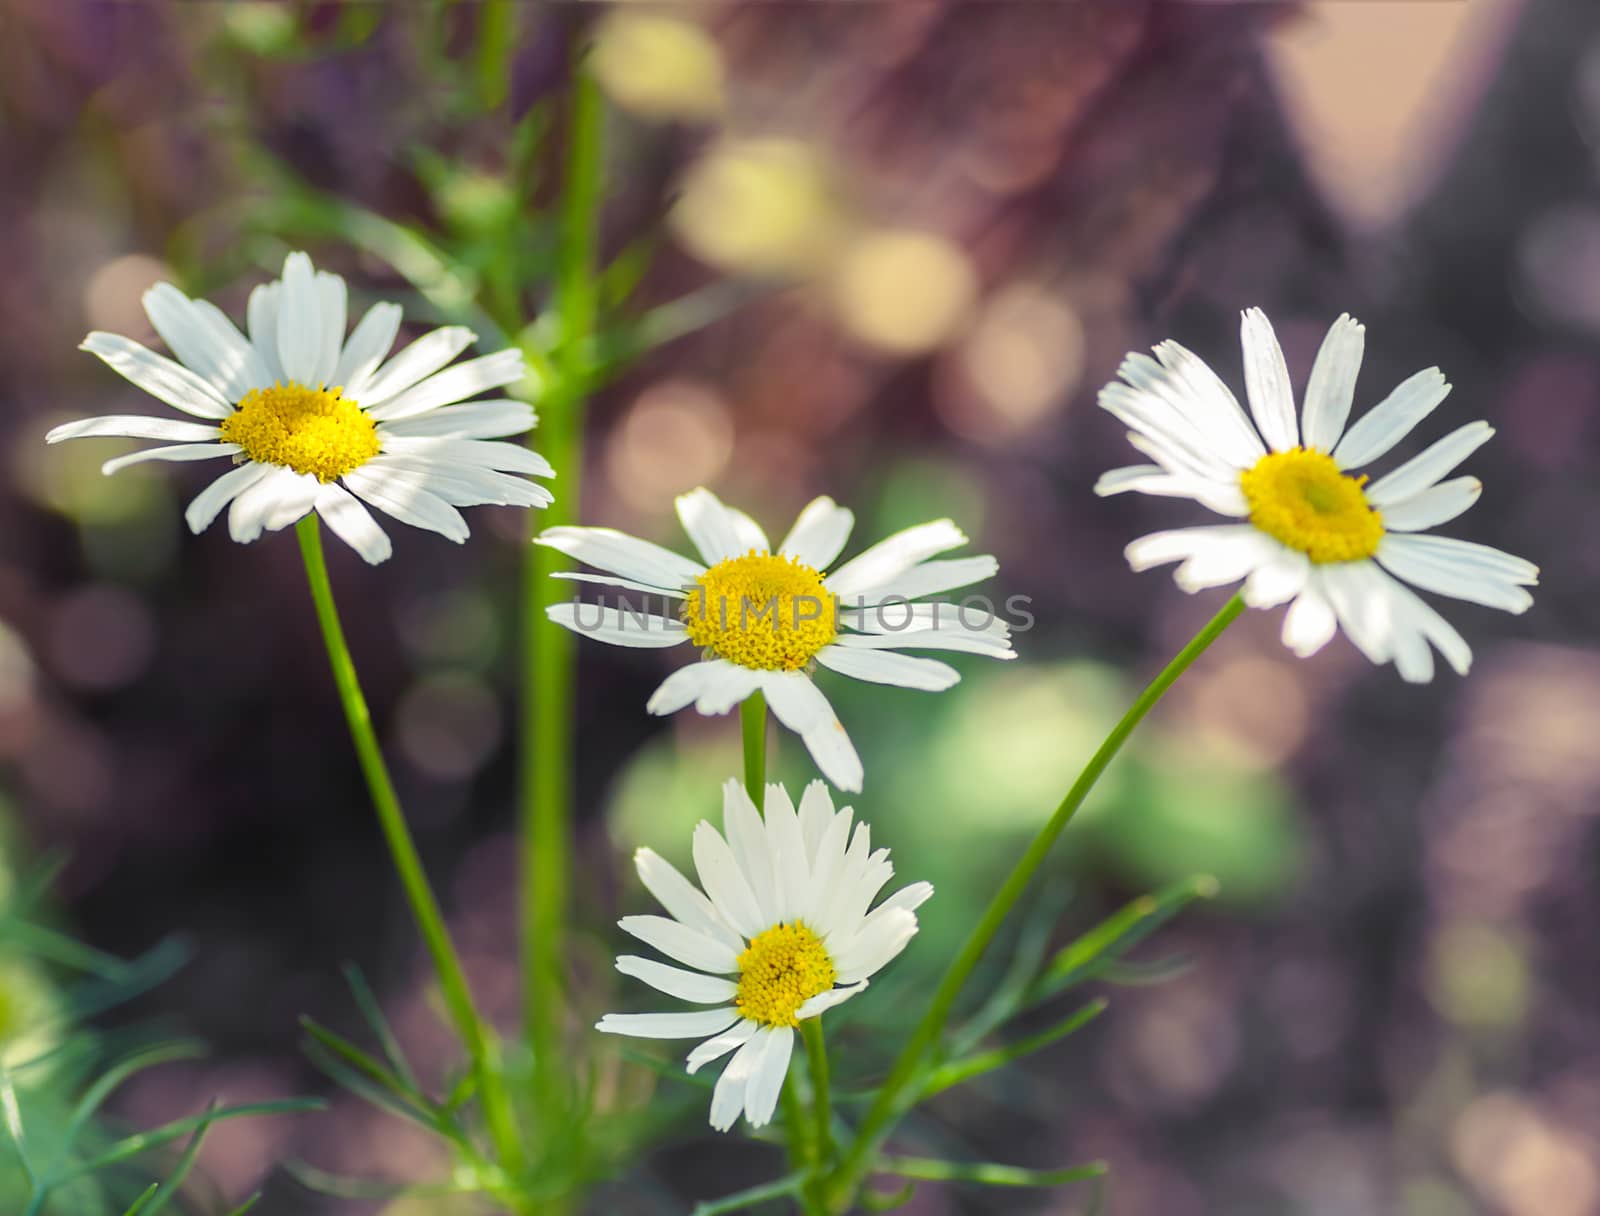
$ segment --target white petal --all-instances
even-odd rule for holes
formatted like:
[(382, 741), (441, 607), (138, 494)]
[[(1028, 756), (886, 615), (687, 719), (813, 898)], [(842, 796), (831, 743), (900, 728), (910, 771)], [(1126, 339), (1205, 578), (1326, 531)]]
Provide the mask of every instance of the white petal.
[[(1114, 381), (1101, 388), (1096, 403), (1130, 428), (1142, 441), (1137, 445), (1175, 472), (1180, 470), (1211, 478), (1223, 478), (1252, 462), (1229, 434), (1203, 427), (1183, 394), (1175, 390), (1171, 376), (1150, 357), (1132, 352), (1124, 360), (1117, 373), (1128, 382)], [(1258, 450), (1260, 446), (1257, 440), (1249, 450)]]
[(359, 403), (365, 403), (356, 390), (365, 386), (392, 346), (403, 316), (403, 310), (397, 303), (381, 302), (371, 306), (345, 342), (329, 379), (332, 384), (343, 388), (345, 395)]
[(434, 330), (413, 342), (366, 380), (356, 379), (344, 386), (347, 394), (361, 403), (364, 408), (380, 405), (445, 366), (476, 340), (476, 335), (466, 327), (452, 326)]
[(710, 823), (703, 820), (696, 826), (693, 837), (693, 854), (701, 885), (724, 920), (747, 938), (753, 938), (769, 926), (729, 845)]
[(463, 362), (435, 374), (410, 388), (367, 410), (369, 416), (379, 421), (390, 421), (413, 417), (472, 396), (487, 389), (499, 387), (521, 380), (525, 374), (522, 351), (512, 348)]
[(1321, 565), (1318, 571), (1321, 587), (1331, 604), (1345, 633), (1362, 653), (1374, 664), (1382, 665), (1393, 659), (1393, 636), (1395, 625), (1392, 604), (1381, 583), (1375, 584), (1369, 573), (1377, 570), (1369, 560)]
[(671, 958), (698, 970), (718, 974), (732, 974), (738, 972), (737, 951), (725, 941), (677, 921), (655, 915), (626, 916), (617, 923), (623, 930)]
[(989, 658), (1008, 660), (1016, 657), (1006, 636), (948, 626), (938, 629), (909, 629), (901, 632), (877, 633), (847, 633), (839, 635), (833, 646), (852, 650), (936, 649), (974, 654)]
[(80, 420), (55, 427), (45, 435), (46, 442), (52, 444), (72, 439), (91, 437), (118, 437), (166, 440), (182, 442), (217, 441), (221, 432), (216, 425), (134, 415), (113, 415)]
[(554, 472), (547, 460), (536, 452), (515, 443), (443, 437), (416, 437), (396, 436), (389, 432), (387, 425), (381, 425), (378, 430), (384, 441), (384, 453), (471, 465), (493, 470), (520, 472), (536, 476), (553, 477)]
[(1282, 634), (1283, 644), (1301, 658), (1308, 657), (1323, 648), (1337, 632), (1337, 618), (1331, 605), (1320, 589), (1320, 586), (1314, 578), (1299, 595), (1286, 614)]
[(463, 465), (416, 456), (385, 454), (370, 459), (360, 469), (367, 478), (379, 479), (390, 492), (415, 491), (431, 494), (454, 507), (495, 504), (527, 507), (542, 507), (552, 501), (549, 489), (520, 477), (473, 465)]
[(435, 532), (457, 543), (463, 543), (470, 533), (467, 524), (458, 511), (438, 496), (416, 486), (403, 484), (394, 479), (372, 471), (364, 466), (344, 475), (344, 484), (360, 498), (404, 523)]
[(1450, 521), (1463, 513), (1476, 502), (1482, 491), (1482, 482), (1470, 476), (1439, 483), (1404, 501), (1392, 503), (1382, 510), (1382, 524), (1387, 531), (1409, 532), (1422, 530)]
[(793, 557), (817, 570), (824, 570), (836, 559), (846, 543), (853, 527), (854, 517), (851, 511), (836, 504), (830, 497), (822, 496), (813, 500), (804, 507), (780, 545), (777, 552)]
[(170, 283), (159, 283), (147, 291), (142, 300), (151, 323), (179, 360), (209, 382), (224, 400), (235, 403), (250, 389), (266, 382), (266, 368), (245, 338), (225, 315), (205, 301), (191, 300)]
[(291, 469), (275, 466), (269, 468), (267, 475), (255, 481), (234, 498), (229, 509), (229, 532), (233, 540), (239, 543), (251, 543), (265, 531), (278, 530), (298, 520), (310, 510), (320, 484), (314, 476), (300, 474)]
[(601, 1032), (656, 1039), (685, 1039), (719, 1034), (727, 1029), (739, 1018), (735, 1010), (724, 1009), (666, 1013), (606, 1014), (595, 1028)]
[(915, 603), (897, 600), (862, 609), (841, 605), (838, 623), (849, 629), (865, 633), (892, 634), (918, 630), (946, 630), (990, 639), (991, 643), (1002, 648), (1008, 646), (1011, 634), (1010, 625), (984, 603), (959, 604), (942, 601)]
[(1345, 469), (1361, 466), (1386, 454), (1445, 399), (1451, 388), (1438, 368), (1429, 368), (1414, 374), (1398, 386), (1382, 401), (1354, 424), (1335, 447), (1332, 454), (1337, 464)]
[(853, 983), (872, 976), (902, 951), (917, 931), (917, 917), (905, 908), (890, 908), (886, 913), (869, 917), (862, 930), (833, 957), (840, 982)]
[(1519, 584), (1533, 580), (1511, 577), (1499, 551), (1448, 538), (1402, 535), (1387, 535), (1380, 544), (1376, 559), (1392, 574), (1424, 590), (1516, 614), (1524, 612), (1532, 605), (1532, 596)]
[(753, 550), (760, 552), (771, 552), (770, 543), (764, 531), (756, 521), (746, 513), (736, 508), (725, 505), (725, 509), (734, 526), (739, 538), (739, 552), (747, 553)]
[(274, 382), (281, 382), (286, 378), (279, 359), (277, 345), (279, 301), (282, 293), (281, 283), (275, 281), (261, 284), (252, 289), (248, 300), (247, 317), (249, 340), (263, 366)]
[(709, 1118), (712, 1127), (719, 1131), (727, 1131), (738, 1118), (745, 1105), (747, 1086), (764, 1050), (767, 1030), (762, 1027), (741, 1045), (722, 1073), (714, 1089)]
[(315, 509), (331, 531), (352, 548), (369, 564), (378, 564), (388, 559), (392, 552), (390, 539), (366, 508), (351, 494), (335, 483), (323, 486), (315, 502)]
[(811, 903), (810, 867), (797, 813), (783, 787), (770, 782), (765, 789), (764, 810), (765, 829), (774, 878), (776, 915), (780, 921), (791, 922), (799, 918)]
[(409, 438), (497, 439), (522, 434), (535, 426), (537, 417), (534, 407), (527, 402), (509, 399), (492, 399), (453, 404), (414, 418), (384, 424), (383, 431), (390, 436)]
[(79, 348), (97, 356), (119, 374), (149, 394), (183, 412), (197, 417), (221, 420), (232, 414), (233, 408), (211, 383), (193, 371), (122, 336), (96, 331), (86, 337)]
[(864, 774), (860, 759), (842, 725), (824, 696), (806, 675), (798, 672), (764, 673), (763, 686), (769, 705), (780, 722), (801, 737), (822, 774), (837, 787), (852, 792), (860, 792)]
[(109, 460), (103, 463), (101, 470), (104, 475), (110, 475), (128, 466), (150, 461), (183, 462), (203, 460), (237, 453), (242, 450), (237, 444), (225, 443), (194, 443), (158, 447), (143, 450)]
[(998, 562), (992, 555), (983, 555), (967, 558), (934, 560), (920, 563), (909, 570), (872, 588), (846, 597), (829, 583), (829, 589), (852, 605), (873, 606), (886, 600), (915, 600), (922, 597), (939, 594), (992, 577), (998, 570)]
[(744, 1114), (752, 1127), (763, 1127), (771, 1121), (787, 1075), (792, 1054), (794, 1033), (788, 1026), (771, 1027), (765, 1032), (763, 1049), (746, 1088)]
[(827, 581), (828, 590), (842, 597), (864, 594), (904, 574), (917, 564), (940, 553), (967, 543), (967, 538), (952, 521), (944, 519), (906, 529), (876, 544), (829, 575)]
[(693, 703), (708, 686), (714, 677), (713, 669), (717, 663), (727, 663), (724, 659), (689, 664), (670, 674), (652, 694), (647, 703), (647, 712), (662, 716), (674, 713)]
[(580, 572), (564, 571), (550, 572), (550, 578), (593, 585), (613, 587), (679, 600), (685, 598), (685, 593), (611, 575), (598, 575)]
[(1280, 551), (1268, 561), (1256, 567), (1249, 575), (1242, 590), (1243, 599), (1251, 608), (1266, 609), (1286, 602), (1299, 595), (1309, 577), (1311, 563), (1305, 554), (1280, 547)]
[(534, 542), (555, 549), (591, 566), (643, 583), (667, 589), (679, 590), (695, 586), (697, 578), (705, 573), (705, 568), (660, 546), (608, 528), (578, 527), (558, 527), (545, 530)]
[(1299, 443), (1292, 387), (1282, 351), (1269, 320), (1259, 308), (1251, 308), (1242, 314), (1241, 334), (1247, 392), (1252, 414), (1261, 433), (1273, 451), (1287, 451)]
[(1241, 526), (1236, 530), (1218, 529), (1217, 534), (1195, 549), (1174, 573), (1174, 580), (1182, 590), (1192, 593), (1209, 588), (1231, 584), (1244, 578), (1262, 566), (1274, 563), (1284, 556), (1284, 547), (1271, 537), (1248, 526)]
[[(1469, 646), (1456, 629), (1452, 626), (1429, 605), (1408, 589), (1392, 580), (1386, 580), (1390, 585), (1390, 594), (1401, 608), (1402, 612), (1443, 655), (1458, 675), (1465, 676), (1470, 669), (1472, 654)], [(1432, 663), (1428, 662), (1425, 673), (1419, 664), (1415, 677), (1406, 676), (1416, 682), (1425, 682), (1432, 676)]]
[(340, 276), (327, 272), (316, 272), (315, 283), (319, 301), (320, 349), (312, 384), (335, 385), (339, 383), (334, 378), (340, 359), (340, 353), (345, 334), (348, 301), (345, 280)]
[(661, 992), (679, 999), (698, 1004), (724, 1004), (733, 1000), (737, 992), (737, 984), (725, 978), (704, 975), (633, 955), (624, 955), (617, 958), (616, 967), (619, 972), (639, 979)]
[(732, 1028), (696, 1046), (686, 1057), (687, 1071), (691, 1075), (706, 1064), (747, 1043), (759, 1030), (759, 1023), (741, 1018)]
[(820, 665), (844, 675), (870, 682), (893, 685), (927, 691), (942, 691), (959, 682), (960, 674), (953, 668), (939, 661), (894, 653), (890, 651), (852, 649), (830, 644), (814, 656)]
[(1488, 423), (1479, 421), (1462, 427), (1441, 439), (1410, 460), (1368, 487), (1366, 493), (1370, 503), (1381, 510), (1390, 505), (1413, 497), (1432, 486), (1464, 460), (1495, 433)]
[(744, 943), (737, 933), (725, 923), (708, 898), (671, 864), (648, 848), (639, 848), (635, 855), (635, 865), (642, 883), (672, 917), (691, 929), (721, 943), (735, 952), (743, 949)]
[(1143, 465), (1111, 470), (1101, 476), (1093, 489), (1098, 496), (1108, 496), (1125, 492), (1137, 492), (1155, 496), (1189, 498), (1221, 514), (1240, 519), (1249, 514), (1249, 506), (1237, 481), (1224, 482), (1187, 474), (1172, 474), (1159, 465)]
[(185, 513), (185, 519), (192, 532), (198, 534), (206, 529), (234, 498), (271, 473), (273, 467), (249, 462), (235, 468), (217, 478), (192, 500)]
[(843, 1003), (866, 988), (869, 981), (863, 980), (854, 984), (836, 987), (812, 997), (802, 1004), (796, 1011), (796, 1019), (807, 1019), (818, 1016), (830, 1009)]
[(1364, 347), (1364, 326), (1345, 313), (1330, 327), (1315, 360), (1305, 394), (1302, 431), (1305, 447), (1331, 453), (1341, 438), (1350, 414)]
[(1137, 572), (1170, 562), (1184, 560), (1215, 547), (1229, 547), (1251, 543), (1251, 538), (1263, 536), (1252, 525), (1222, 525), (1171, 530), (1150, 534), (1130, 543), (1124, 551), (1131, 568)]
[(742, 545), (738, 528), (719, 499), (708, 489), (700, 487), (676, 498), (675, 505), (680, 522), (703, 559), (709, 565), (714, 565), (728, 558), (741, 555), (747, 551)]
[(911, 912), (919, 907), (934, 894), (934, 887), (930, 882), (918, 881), (900, 889), (887, 898), (874, 912), (880, 912), (886, 909), (900, 908)]
[(1156, 356), (1174, 378), (1178, 396), (1187, 411), (1203, 416), (1206, 430), (1212, 437), (1218, 452), (1237, 468), (1248, 467), (1265, 454), (1265, 448), (1231, 390), (1204, 361), (1174, 341), (1168, 340), (1154, 348)]
[[(806, 839), (811, 869), (810, 892), (808, 903), (801, 911), (801, 918), (820, 931), (824, 925), (831, 923), (828, 916), (847, 868), (847, 847), (849, 842), (853, 808), (847, 807), (836, 814), (831, 814), (820, 837), (813, 843), (811, 832), (802, 821), (802, 832)], [(817, 780), (808, 787), (807, 799), (813, 786), (826, 794), (826, 784)]]
[(768, 925), (777, 924), (782, 918), (774, 868), (765, 825), (742, 782), (737, 779), (729, 779), (723, 786), (724, 829), (728, 843), (761, 910), (761, 919)]
[(322, 306), (311, 261), (304, 252), (293, 252), (286, 257), (282, 277), (282, 290), (278, 300), (278, 326), (277, 349), (280, 366), (288, 379), (309, 387), (318, 387), (316, 378), (323, 344)]
[(821, 845), (830, 827), (838, 817), (834, 814), (833, 804), (825, 783), (819, 780), (808, 782), (797, 809), (808, 861), (814, 870)]
[(546, 611), (550, 620), (594, 640), (632, 648), (662, 648), (677, 645), (688, 639), (683, 622), (642, 611), (622, 610), (617, 608), (568, 602), (549, 606)]

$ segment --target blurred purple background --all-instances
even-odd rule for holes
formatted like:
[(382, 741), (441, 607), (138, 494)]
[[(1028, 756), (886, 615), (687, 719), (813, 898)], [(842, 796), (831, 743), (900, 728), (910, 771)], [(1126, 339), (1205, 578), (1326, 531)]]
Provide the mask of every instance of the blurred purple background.
[[(1038, 623), (1006, 671), (978, 670), (944, 699), (835, 690), (869, 768), (862, 812), (884, 824), (902, 870), (941, 887), (903, 970), (907, 988), (946, 958), (984, 891), (1043, 817), (1124, 697), (1222, 602), (1128, 570), (1120, 550), (1136, 534), (1201, 518), (1179, 501), (1094, 500), (1093, 478), (1131, 455), (1093, 396), (1127, 350), (1175, 336), (1238, 384), (1237, 310), (1258, 303), (1274, 318), (1299, 385), (1327, 323), (1346, 310), (1368, 325), (1358, 411), (1416, 369), (1439, 364), (1456, 389), (1409, 450), (1477, 417), (1500, 431), (1470, 462), (1484, 499), (1449, 532), (1523, 554), (1544, 567), (1535, 609), (1523, 619), (1449, 604), (1478, 657), (1472, 676), (1414, 689), (1338, 640), (1309, 663), (1280, 649), (1278, 613), (1249, 614), (1183, 683), (1045, 884), (1070, 891), (1061, 936), (1155, 881), (1215, 871), (1224, 898), (1184, 915), (1150, 951), (1192, 962), (1169, 983), (1113, 990), (1110, 1014), (1020, 1075), (938, 1105), (909, 1132), (926, 1146), (1038, 1166), (1108, 1158), (1111, 1214), (1579, 1216), (1600, 1211), (1600, 660), (1593, 607), (1600, 562), (1600, 8), (1556, 1), (918, 3), (706, 3), (681, 12), (709, 36), (721, 89), (693, 54), (649, 89), (650, 30), (612, 66), (605, 246), (653, 245), (639, 308), (728, 284), (742, 303), (721, 319), (649, 354), (593, 403), (583, 517), (680, 545), (670, 499), (703, 482), (777, 529), (818, 492), (856, 507), (859, 546), (895, 527), (949, 513), (1001, 564), (998, 595), (1030, 594)], [(561, 89), (566, 39), (599, 8), (518, 6), (509, 101), (487, 118), (451, 106), (482, 15), (475, 7), (11, 2), (0, 39), (0, 345), (0, 764), (20, 853), (65, 849), (64, 912), (94, 945), (131, 954), (172, 933), (193, 944), (193, 965), (139, 1008), (212, 1040), (216, 1056), (130, 1086), (123, 1113), (165, 1119), (205, 1103), (326, 1089), (296, 1051), (298, 1014), (355, 1027), (339, 965), (358, 962), (421, 1055), (445, 1042), (341, 721), (290, 536), (237, 547), (220, 531), (189, 537), (180, 510), (206, 474), (180, 465), (98, 477), (109, 442), (45, 449), (43, 431), (68, 416), (158, 410), (75, 345), (93, 327), (152, 341), (138, 295), (163, 276), (240, 314), (247, 289), (302, 244), (366, 298), (401, 298), (419, 328), (433, 311), (374, 251), (298, 222), (262, 157), (331, 197), (469, 246), (516, 117)], [(336, 553), (336, 587), (406, 804), (489, 1007), (515, 1019), (511, 736), (519, 514), (481, 509), (466, 547), (407, 532), (378, 570)], [(728, 720), (648, 720), (642, 703), (667, 666), (656, 654), (584, 647), (578, 714), (582, 921), (595, 933), (639, 896), (620, 861), (639, 843), (679, 849), (735, 757)], [(222, 1194), (242, 1196), (284, 1157), (398, 1180), (444, 1168), (401, 1124), (339, 1098), (332, 1114), (219, 1128), (204, 1160)], [(759, 1178), (767, 1158), (692, 1122), (597, 1212), (669, 1212)], [(908, 1213), (1078, 1212), (1085, 1194), (924, 1188)], [(367, 1210), (356, 1202), (321, 1202), (274, 1173), (262, 1214)], [(640, 995), (598, 979), (575, 999), (574, 1026)], [(935, 781), (925, 756), (975, 772), (1004, 757), (992, 784)], [(583, 973), (601, 974), (599, 936), (584, 945)]]

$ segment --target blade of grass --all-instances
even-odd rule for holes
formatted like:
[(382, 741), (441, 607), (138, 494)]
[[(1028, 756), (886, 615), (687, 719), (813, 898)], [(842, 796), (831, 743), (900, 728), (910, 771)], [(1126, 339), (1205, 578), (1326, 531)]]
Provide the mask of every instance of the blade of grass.
[(1108, 1167), (1103, 1161), (1053, 1170), (1037, 1170), (992, 1163), (956, 1163), (938, 1159), (906, 1157), (883, 1157), (875, 1164), (874, 1171), (925, 1181), (956, 1182), (990, 1186), (1023, 1187), (1051, 1187), (1097, 1178), (1106, 1173)]

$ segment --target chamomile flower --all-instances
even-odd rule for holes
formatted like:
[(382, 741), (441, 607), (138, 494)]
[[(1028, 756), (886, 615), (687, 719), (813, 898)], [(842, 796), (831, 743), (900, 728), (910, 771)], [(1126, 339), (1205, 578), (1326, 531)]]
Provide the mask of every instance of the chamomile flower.
[(943, 662), (896, 652), (905, 649), (962, 651), (1002, 659), (1014, 658), (1007, 625), (990, 610), (924, 599), (993, 576), (998, 565), (992, 556), (928, 560), (968, 542), (952, 521), (942, 520), (905, 529), (825, 574), (846, 544), (854, 515), (825, 496), (811, 501), (775, 550), (754, 520), (701, 487), (676, 499), (679, 517), (705, 564), (604, 527), (559, 527), (546, 530), (537, 540), (607, 573), (603, 576), (564, 573), (556, 576), (631, 590), (677, 602), (675, 616), (570, 602), (551, 606), (547, 613), (556, 623), (615, 645), (657, 648), (692, 642), (704, 657), (666, 678), (646, 704), (649, 712), (665, 716), (692, 704), (701, 714), (723, 714), (760, 690), (778, 721), (801, 737), (824, 776), (843, 790), (860, 791), (863, 775), (860, 759), (831, 706), (811, 677), (815, 665), (862, 680), (930, 691), (945, 690), (959, 681), (958, 671)]
[(724, 787), (724, 834), (703, 820), (694, 831), (693, 857), (701, 888), (648, 848), (634, 857), (641, 880), (669, 915), (626, 916), (619, 923), (623, 930), (685, 967), (629, 954), (617, 958), (617, 969), (670, 996), (706, 1008), (688, 1012), (608, 1014), (596, 1025), (603, 1032), (657, 1039), (702, 1039), (686, 1058), (690, 1073), (733, 1052), (714, 1089), (709, 1117), (712, 1126), (725, 1132), (743, 1113), (753, 1127), (770, 1122), (787, 1074), (796, 1026), (862, 991), (870, 978), (902, 951), (918, 929), (915, 911), (934, 891), (926, 881), (904, 886), (872, 909), (872, 902), (893, 874), (887, 849), (872, 850), (868, 824), (852, 822), (851, 807), (836, 811), (824, 782), (809, 784), (797, 810), (782, 785), (766, 786), (764, 820), (739, 781), (730, 779)]
[(185, 517), (193, 532), (205, 530), (226, 507), (231, 538), (242, 543), (293, 524), (313, 510), (370, 564), (390, 556), (391, 542), (362, 502), (404, 522), (462, 542), (470, 532), (457, 507), (492, 503), (536, 507), (551, 501), (547, 489), (514, 474), (554, 475), (547, 461), (517, 444), (491, 441), (522, 433), (536, 422), (532, 406), (507, 399), (465, 401), (479, 392), (518, 381), (525, 375), (520, 351), (507, 350), (445, 367), (477, 337), (463, 326), (436, 329), (385, 361), (401, 322), (400, 306), (376, 303), (346, 338), (347, 288), (341, 276), (315, 271), (307, 254), (291, 253), (280, 280), (256, 287), (248, 302), (248, 339), (214, 304), (188, 298), (169, 283), (157, 284), (143, 298), (149, 320), (178, 360), (168, 359), (122, 336), (93, 331), (81, 345), (127, 379), (194, 420), (128, 415), (91, 418), (53, 428), (46, 442), (105, 436), (174, 441), (105, 462), (105, 474), (145, 461), (190, 461), (230, 456), (235, 465), (192, 500)]
[(1108, 471), (1095, 487), (1102, 496), (1127, 491), (1192, 499), (1242, 523), (1159, 532), (1132, 542), (1125, 552), (1135, 571), (1178, 560), (1175, 581), (1188, 592), (1244, 580), (1243, 597), (1254, 608), (1290, 603), (1283, 627), (1283, 643), (1302, 657), (1320, 650), (1340, 627), (1375, 665), (1392, 661), (1408, 682), (1428, 682), (1434, 671), (1431, 643), (1460, 675), (1470, 668), (1471, 650), (1456, 629), (1406, 585), (1518, 614), (1531, 606), (1538, 567), (1491, 547), (1422, 533), (1463, 513), (1477, 500), (1482, 484), (1472, 476), (1442, 480), (1494, 433), (1485, 421), (1462, 426), (1375, 481), (1354, 471), (1383, 456), (1443, 401), (1451, 387), (1436, 367), (1413, 374), (1353, 425), (1347, 427), (1363, 350), (1364, 327), (1346, 314), (1333, 324), (1315, 360), (1298, 421), (1284, 356), (1265, 314), (1255, 308), (1243, 313), (1242, 336), (1246, 386), (1254, 428), (1226, 385), (1195, 355), (1171, 340), (1155, 347), (1156, 358), (1130, 353), (1098, 403), (1130, 428), (1130, 442), (1156, 463)]

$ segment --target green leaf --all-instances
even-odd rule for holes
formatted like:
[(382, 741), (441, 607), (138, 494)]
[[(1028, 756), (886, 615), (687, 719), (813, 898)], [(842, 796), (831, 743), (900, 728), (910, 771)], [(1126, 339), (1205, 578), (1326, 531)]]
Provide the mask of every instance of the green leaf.
[[(192, 1170), (197, 1159), (203, 1140), (211, 1125), (211, 1120), (207, 1118), (196, 1129), (172, 1174), (152, 1193), (147, 1191), (147, 1197), (141, 1199), (141, 1216), (155, 1216), (166, 1207), (177, 1193)], [(207, 1112), (208, 1117), (217, 1109), (214, 1102)]]
[(146, 1206), (151, 1199), (160, 1189), (160, 1183), (151, 1183), (136, 1199), (134, 1203), (126, 1210), (123, 1216), (139, 1216), (146, 1211)]
[(922, 1096), (927, 1097), (1004, 1066), (1046, 1047), (1073, 1033), (1091, 1021), (1106, 1009), (1107, 1001), (1100, 999), (1087, 1004), (1062, 1021), (1044, 1030), (1009, 1044), (946, 1064), (932, 1072), (924, 1084)]
[(878, 1192), (864, 1188), (859, 1197), (860, 1206), (869, 1211), (877, 1212), (894, 1210), (905, 1205), (915, 1196), (916, 1189), (916, 1181), (907, 1181), (901, 1188), (892, 1192)]
[(760, 1185), (715, 1200), (699, 1202), (692, 1210), (691, 1216), (722, 1216), (744, 1210), (766, 1201), (797, 1194), (804, 1185), (807, 1175), (803, 1173), (795, 1173), (772, 1182)]
[(422, 1090), (375, 996), (360, 970), (352, 964), (344, 967), (344, 975), (359, 1008), (378, 1040), (382, 1049), (394, 1072), (413, 1092), (421, 1094)]
[(1099, 1177), (1106, 1173), (1108, 1166), (1103, 1161), (1053, 1170), (1035, 1170), (993, 1163), (956, 1163), (938, 1159), (903, 1157), (885, 1157), (879, 1159), (873, 1171), (926, 1181), (963, 1182), (989, 1186), (1032, 1187), (1052, 1187)]
[(1214, 897), (1218, 889), (1216, 879), (1201, 874), (1173, 884), (1153, 894), (1137, 898), (1058, 952), (1031, 987), (1024, 1000), (1025, 1005), (1038, 1003), (1074, 984), (1098, 974), (1110, 963), (1143, 940), (1196, 899)]
[(94, 1082), (75, 1106), (64, 1131), (61, 1150), (62, 1158), (69, 1152), (85, 1126), (104, 1103), (122, 1084), (141, 1071), (162, 1064), (179, 1060), (200, 1058), (206, 1054), (205, 1045), (193, 1040), (179, 1040), (146, 1048), (132, 1054), (111, 1067)]
[(52, 1187), (134, 1158), (152, 1149), (189, 1135), (202, 1126), (233, 1118), (303, 1113), (324, 1109), (327, 1103), (320, 1099), (288, 1099), (220, 1108), (206, 1115), (183, 1118), (145, 1132), (135, 1134), (116, 1141), (100, 1154), (84, 1162), (78, 1163), (49, 1179)]
[(435, 1112), (412, 1101), (388, 1086), (374, 1083), (361, 1071), (348, 1067), (318, 1040), (305, 1045), (304, 1050), (307, 1057), (316, 1067), (338, 1085), (371, 1105), (414, 1122), (430, 1130), (441, 1133), (440, 1120)]
[(20, 1106), (10, 1071), (0, 1062), (0, 1115), (20, 1161), (30, 1181), (34, 1181), (37, 1176), (29, 1154)]

